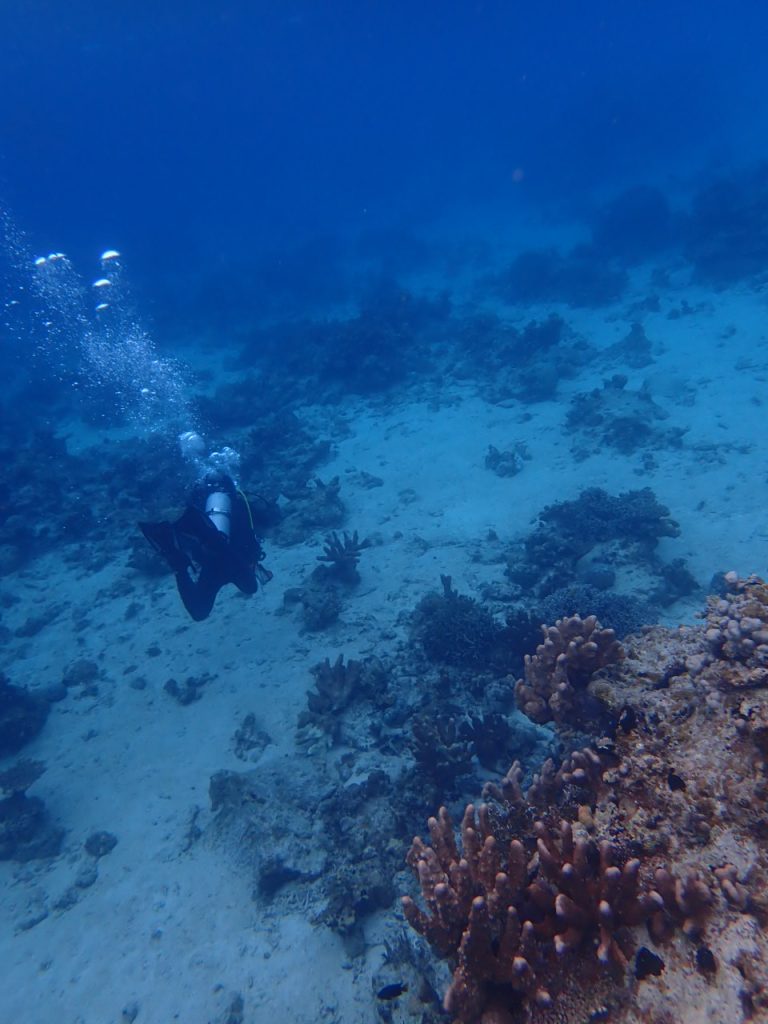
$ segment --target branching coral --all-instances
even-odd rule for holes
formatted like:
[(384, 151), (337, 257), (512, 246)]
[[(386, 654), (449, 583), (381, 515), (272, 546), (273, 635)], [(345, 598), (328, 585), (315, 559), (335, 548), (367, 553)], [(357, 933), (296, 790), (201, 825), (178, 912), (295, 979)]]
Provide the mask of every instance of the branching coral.
[(543, 627), (545, 641), (538, 646), (534, 655), (525, 657), (524, 680), (518, 680), (515, 687), (517, 704), (525, 714), (535, 722), (544, 723), (553, 719), (559, 723), (565, 722), (573, 710), (576, 699), (576, 691), (584, 688), (596, 671), (621, 659), (623, 651), (612, 630), (603, 630), (594, 615), (583, 619), (578, 615), (560, 620), (552, 627)]
[(361, 552), (372, 545), (368, 538), (360, 542), (357, 531), (350, 535), (345, 530), (341, 538), (335, 531), (326, 538), (323, 555), (318, 556), (318, 560), (324, 563), (323, 569), (325, 573), (332, 574), (345, 583), (358, 583), (360, 578), (357, 567)]
[(328, 658), (313, 667), (311, 671), (315, 679), (315, 690), (308, 693), (307, 698), (308, 709), (300, 714), (298, 722), (298, 736), (301, 743), (312, 743), (323, 734), (331, 745), (339, 741), (344, 724), (343, 713), (353, 702), (371, 694), (383, 691), (386, 687), (386, 671), (380, 660), (374, 657), (359, 660), (351, 659), (345, 663), (341, 653), (332, 665)]
[(602, 757), (592, 748), (586, 747), (570, 754), (557, 766), (552, 758), (548, 758), (534, 775), (533, 780), (527, 791), (523, 792), (521, 781), (524, 773), (519, 761), (515, 761), (499, 784), (488, 782), (483, 789), (483, 798), (492, 799), (504, 807), (518, 810), (527, 806), (542, 808), (553, 806), (561, 807), (574, 802), (578, 807), (585, 803), (594, 803), (602, 780), (602, 773), (607, 766), (606, 757)]
[(428, 708), (424, 713), (416, 715), (413, 721), (411, 750), (420, 776), (438, 784), (441, 792), (453, 789), (457, 778), (469, 775), (472, 770), (473, 744), (467, 730), (462, 730), (456, 718), (447, 714), (436, 714)]
[[(668, 603), (691, 586), (692, 579), (679, 559), (667, 566), (656, 555), (659, 538), (679, 536), (679, 526), (649, 488), (612, 495), (600, 488), (592, 487), (582, 491), (576, 499), (558, 502), (544, 508), (539, 515), (536, 527), (524, 540), (509, 550), (507, 574), (511, 580), (541, 600), (556, 596), (560, 604), (553, 615), (539, 621), (549, 621), (564, 614), (598, 612), (599, 606), (590, 604), (586, 594), (570, 593), (571, 588), (588, 586), (619, 596), (613, 589), (616, 579), (616, 567), (631, 564), (639, 576), (648, 578), (644, 588), (651, 587), (656, 591), (653, 600)], [(616, 608), (617, 619), (610, 617), (608, 611), (600, 612), (603, 621), (617, 629), (630, 610)], [(636, 629), (650, 620), (633, 614)]]
[[(567, 756), (559, 766), (550, 759), (526, 785), (520, 764), (482, 791), (489, 804), (468, 807), (456, 839), (445, 810), (429, 822), (430, 843), (415, 839), (407, 861), (418, 875), (423, 907), (406, 897), (403, 906), (407, 920), (449, 964), (453, 974), (444, 1005), (459, 1024), (582, 1024), (586, 1020), (609, 1019), (617, 1024), (756, 1020), (768, 1001), (768, 937), (768, 816), (768, 676), (766, 672), (768, 588), (761, 580), (727, 575), (725, 595), (710, 599), (706, 625), (671, 630), (655, 626), (627, 639), (622, 658), (616, 645), (602, 670), (565, 686), (605, 706), (611, 734)], [(527, 667), (523, 706), (539, 715), (563, 681), (564, 630), (545, 657)], [(566, 699), (556, 723), (562, 740), (568, 720)]]
[(335, 734), (340, 726), (340, 714), (353, 698), (356, 691), (361, 684), (363, 666), (361, 662), (353, 659), (344, 664), (344, 654), (340, 654), (332, 665), (328, 658), (313, 667), (311, 671), (315, 679), (315, 691), (310, 691), (307, 696), (308, 710), (299, 717), (299, 728), (303, 727), (310, 723), (316, 724), (325, 731)]
[(555, 826), (537, 819), (528, 835), (510, 837), (495, 823), (487, 805), (468, 806), (461, 824), (461, 849), (454, 838), (452, 822), (445, 808), (428, 821), (431, 846), (416, 837), (406, 860), (418, 876), (426, 912), (407, 896), (401, 901), (406, 919), (443, 956), (450, 957), (455, 968), (444, 1002), (445, 1009), (463, 1024), (489, 1020), (511, 1020), (510, 1009), (528, 1003), (547, 1008), (561, 986), (562, 958), (585, 949), (593, 949), (600, 966), (625, 968), (632, 949), (624, 930), (664, 911), (664, 897), (640, 879), (641, 860), (626, 855), (617, 843), (605, 838), (597, 842), (562, 819)]
[(502, 627), (497, 624), (490, 613), (473, 599), (459, 593), (453, 588), (450, 576), (441, 575), (443, 594), (430, 593), (420, 601), (414, 615), (415, 632), (429, 658), (439, 662), (476, 668), (487, 668), (493, 660), (495, 651), (502, 635)]

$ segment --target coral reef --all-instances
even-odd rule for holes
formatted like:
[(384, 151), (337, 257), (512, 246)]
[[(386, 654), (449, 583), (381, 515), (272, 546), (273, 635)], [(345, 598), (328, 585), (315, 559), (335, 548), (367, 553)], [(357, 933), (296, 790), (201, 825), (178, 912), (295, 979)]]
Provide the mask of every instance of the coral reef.
[(678, 600), (694, 593), (700, 588), (696, 580), (688, 569), (684, 559), (676, 558), (668, 563), (660, 566), (659, 571), (659, 584), (649, 595), (652, 602), (662, 607), (667, 607), (673, 604)]
[(414, 717), (411, 728), (412, 735), (411, 752), (414, 758), (418, 775), (423, 781), (431, 783), (441, 794), (454, 794), (457, 780), (472, 774), (474, 749), (471, 735), (468, 730), (462, 727), (463, 723), (460, 718), (432, 708), (428, 708)]
[(615, 571), (600, 563), (581, 574), (585, 582), (579, 582), (562, 587), (549, 594), (535, 606), (536, 622), (555, 621), (559, 618), (579, 614), (585, 617), (589, 613), (595, 614), (600, 621), (605, 623), (621, 638), (646, 626), (654, 624), (658, 618), (657, 610), (648, 601), (610, 589), (615, 585)]
[[(559, 502), (544, 508), (533, 531), (507, 553), (507, 577), (528, 593), (540, 599), (541, 611), (563, 615), (577, 611), (585, 615), (590, 609), (585, 602), (589, 595), (568, 589), (584, 586), (610, 592), (610, 598), (625, 598), (623, 608), (617, 600), (599, 599), (600, 616), (611, 626), (626, 632), (631, 625), (654, 619), (653, 605), (668, 605), (697, 586), (681, 558), (665, 564), (655, 552), (661, 537), (678, 537), (679, 528), (666, 507), (660, 504), (650, 488), (628, 491), (614, 496), (599, 488), (586, 488), (576, 499)], [(622, 596), (612, 590), (616, 581), (616, 569), (632, 566), (638, 593)], [(560, 592), (561, 604), (544, 600)]]
[(318, 352), (322, 361), (319, 367), (319, 376), (326, 389), (333, 393), (371, 394), (388, 389), (404, 378), (406, 374), (422, 365), (431, 333), (443, 324), (450, 314), (450, 303), (446, 294), (434, 299), (416, 295), (390, 279), (382, 279), (364, 299), (358, 314), (350, 319), (336, 322), (326, 334), (326, 343)]
[(340, 591), (337, 587), (319, 585), (311, 576), (303, 586), (295, 588), (289, 588), (284, 595), (284, 606), (288, 608), (300, 604), (303, 624), (306, 629), (311, 632), (321, 631), (336, 622), (342, 610), (343, 604)]
[(22, 759), (8, 769), (0, 771), (0, 792), (7, 796), (11, 796), (24, 793), (45, 771), (45, 764), (40, 761), (33, 761)]
[(251, 712), (246, 714), (241, 723), (236, 730), (233, 737), (233, 752), (238, 759), (248, 762), (256, 762), (263, 752), (273, 741), (271, 737), (260, 725), (255, 714)]
[(478, 313), (458, 321), (454, 328), (458, 344), (450, 371), (459, 379), (480, 379), (484, 396), (491, 402), (506, 402), (513, 394), (520, 402), (535, 403), (552, 399), (562, 381), (575, 376), (594, 357), (596, 350), (570, 328), (560, 315), (554, 314), (541, 321), (531, 320), (521, 329), (488, 313)]
[(44, 726), (49, 712), (49, 705), (45, 700), (30, 693), (27, 689), (12, 685), (4, 675), (0, 674), (0, 757), (15, 753), (34, 738)]
[(326, 538), (323, 555), (317, 556), (321, 564), (316, 566), (300, 587), (288, 589), (283, 597), (285, 606), (300, 604), (305, 627), (311, 631), (321, 630), (335, 622), (341, 612), (345, 598), (361, 580), (357, 566), (362, 551), (371, 546), (371, 540), (359, 541), (357, 531), (349, 535), (346, 530), (342, 539), (334, 532)]
[[(345, 784), (334, 783), (317, 765), (308, 766), (292, 757), (245, 772), (219, 771), (211, 777), (209, 791), (215, 820), (208, 839), (218, 844), (225, 840), (234, 856), (254, 878), (254, 898), (262, 903), (283, 899), (289, 906), (294, 899), (304, 913), (307, 906), (307, 886), (313, 887), (314, 919), (331, 927), (343, 936), (351, 954), (360, 954), (364, 948), (361, 922), (374, 910), (390, 906), (395, 894), (392, 882), (402, 853), (401, 792), (383, 770), (372, 770)], [(298, 885), (305, 888), (296, 895)]]
[(528, 717), (540, 724), (553, 720), (559, 725), (571, 725), (580, 718), (576, 706), (579, 690), (584, 690), (596, 671), (619, 661), (623, 656), (623, 650), (613, 630), (602, 628), (594, 615), (583, 619), (579, 615), (556, 621), (553, 627), (542, 627), (545, 641), (537, 647), (534, 655), (525, 655), (524, 679), (516, 681), (515, 692), (517, 704)]
[(370, 657), (360, 661), (352, 659), (345, 664), (343, 654), (339, 654), (333, 665), (328, 658), (311, 669), (315, 682), (315, 690), (308, 693), (307, 698), (308, 709), (299, 715), (298, 728), (300, 742), (305, 745), (322, 735), (326, 736), (330, 745), (339, 743), (343, 726), (343, 712), (354, 701), (374, 696), (380, 701), (387, 685), (387, 674), (383, 664), (378, 658)]
[(26, 792), (45, 771), (45, 765), (38, 761), (21, 760), (11, 767), (0, 772), (0, 793), (4, 794), (0, 802), (0, 860), (14, 860), (19, 862), (56, 856), (60, 851), (65, 830), (54, 825), (42, 800), (37, 797), (29, 797)]
[(323, 578), (334, 578), (348, 584), (355, 584), (359, 582), (360, 578), (357, 568), (361, 552), (372, 545), (370, 539), (359, 540), (356, 529), (350, 536), (345, 530), (341, 539), (337, 533), (333, 532), (326, 538), (323, 555), (318, 556), (318, 560), (324, 563), (324, 567), (319, 567), (317, 575)]
[(584, 963), (584, 977), (600, 979), (600, 968), (625, 970), (632, 952), (626, 928), (649, 921), (666, 909), (664, 899), (648, 880), (640, 880), (641, 860), (627, 855), (616, 842), (575, 833), (572, 823), (562, 819), (553, 826), (536, 819), (524, 839), (508, 837), (493, 820), (487, 804), (476, 808), (468, 804), (460, 827), (461, 845), (456, 844), (452, 822), (445, 808), (429, 821), (430, 845), (416, 838), (406, 860), (418, 876), (426, 913), (408, 896), (401, 901), (407, 922), (442, 956), (452, 956), (456, 965), (443, 1003), (446, 1011), (463, 1024), (481, 1020), (513, 1021), (511, 1010), (527, 1006), (549, 1008), (562, 992), (562, 959), (587, 947), (593, 950), (598, 964)]
[[(602, 360), (615, 360), (622, 365), (635, 369), (645, 368), (654, 362), (652, 354), (651, 343), (641, 323), (633, 322), (626, 336), (620, 341), (610, 346), (601, 353)], [(616, 375), (621, 379), (621, 375)]]
[(695, 275), (699, 280), (722, 287), (740, 280), (764, 276), (768, 255), (768, 163), (763, 162), (744, 171), (716, 181), (701, 190), (695, 197), (684, 229), (687, 259), (692, 263)]
[(660, 537), (679, 537), (679, 526), (670, 516), (669, 509), (659, 503), (650, 487), (624, 492), (614, 497), (598, 487), (584, 489), (576, 500), (559, 502), (546, 507), (539, 515), (540, 522), (558, 527), (561, 531), (571, 533), (569, 539), (582, 542), (579, 546), (614, 539), (622, 539), (655, 547)]
[(493, 659), (493, 653), (499, 644), (502, 628), (488, 611), (471, 598), (460, 594), (453, 588), (450, 576), (441, 575), (443, 594), (429, 594), (420, 601), (414, 613), (414, 632), (428, 657), (434, 661), (476, 668), (488, 667)]
[(306, 403), (335, 403), (348, 394), (372, 394), (386, 392), (410, 373), (426, 365), (434, 337), (450, 317), (451, 305), (447, 295), (416, 294), (389, 277), (377, 278), (360, 298), (357, 313), (348, 317), (325, 317), (315, 320), (290, 319), (275, 323), (256, 333), (242, 348), (239, 361), (243, 369), (259, 366), (263, 374), (254, 387), (252, 402), (268, 393), (278, 400), (276, 407), (299, 401)]
[(115, 835), (105, 830), (100, 830), (90, 834), (87, 838), (84, 844), (85, 850), (93, 857), (99, 859), (112, 851), (117, 844), (118, 840)]
[(279, 544), (287, 546), (302, 542), (319, 530), (333, 530), (341, 526), (346, 516), (346, 510), (340, 495), (341, 486), (338, 477), (334, 477), (327, 483), (317, 478), (295, 491), (288, 491), (286, 497), (290, 500), (283, 511), (283, 517), (273, 533), (273, 539)]
[(764, 1019), (768, 1006), (768, 823), (764, 812), (768, 757), (768, 586), (754, 576), (744, 580), (728, 573), (723, 594), (709, 599), (705, 624), (675, 630), (652, 627), (626, 639), (624, 655), (587, 680), (586, 692), (603, 705), (609, 733), (561, 763), (546, 762), (524, 792), (520, 765), (483, 791), (488, 803), (466, 807), (458, 841), (446, 810), (429, 820), (429, 842), (416, 838), (406, 859), (418, 878), (422, 907), (410, 896), (403, 898), (406, 919), (453, 971), (444, 1006), (460, 1024), (579, 1024), (590, 1019), (632, 1024), (654, 1021), (744, 1021)]
[(513, 448), (502, 451), (490, 444), (484, 462), (485, 467), (501, 477), (509, 477), (517, 475), (523, 468), (524, 462), (531, 458), (527, 445), (523, 442), (517, 442)]
[(495, 281), (496, 290), (501, 297), (512, 303), (560, 302), (575, 307), (599, 307), (620, 299), (629, 281), (625, 272), (612, 266), (601, 253), (588, 246), (577, 246), (565, 255), (555, 250), (528, 250), (517, 256), (510, 265)]
[(168, 679), (163, 687), (164, 691), (181, 705), (186, 706), (200, 700), (203, 695), (205, 685), (216, 677), (208, 673), (204, 673), (199, 676), (188, 676), (180, 683), (174, 678)]
[(710, 598), (707, 617), (708, 627), (706, 637), (717, 659), (728, 661), (732, 666), (727, 677), (728, 684), (737, 688), (768, 685), (768, 586), (756, 576), (741, 581), (735, 573), (727, 573), (724, 578), (725, 585), (729, 588), (723, 596)]
[(654, 451), (665, 448), (680, 448), (686, 430), (681, 428), (659, 426), (670, 414), (654, 400), (646, 387), (636, 390), (627, 387), (627, 378), (622, 374), (614, 374), (611, 378), (604, 381), (602, 387), (575, 395), (571, 402), (565, 423), (567, 435), (571, 440), (575, 459), (582, 460), (606, 448), (612, 448), (624, 455), (631, 455), (643, 449)]
[[(318, 467), (331, 456), (331, 442), (323, 437), (315, 437), (295, 413), (278, 405), (274, 411), (265, 411), (254, 426), (253, 401), (250, 395), (247, 423), (250, 428), (240, 445), (242, 475), (245, 480), (258, 481), (261, 494), (266, 495), (269, 502), (275, 502), (281, 493), (289, 498), (285, 513), (291, 512), (290, 495), (301, 496), (311, 481), (316, 478)], [(271, 508), (272, 525), (282, 517)]]
[(592, 235), (594, 248), (606, 257), (617, 259), (624, 265), (632, 265), (664, 251), (673, 242), (673, 219), (666, 197), (657, 187), (649, 185), (638, 185), (625, 190), (597, 211), (592, 228)]

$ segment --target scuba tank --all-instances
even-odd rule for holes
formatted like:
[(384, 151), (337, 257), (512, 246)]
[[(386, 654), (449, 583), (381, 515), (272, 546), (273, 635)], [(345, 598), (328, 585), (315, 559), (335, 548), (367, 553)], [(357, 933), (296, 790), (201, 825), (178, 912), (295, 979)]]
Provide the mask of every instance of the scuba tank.
[(207, 495), (205, 506), (205, 513), (218, 531), (222, 533), (228, 538), (230, 534), (231, 515), (232, 503), (230, 495), (224, 491), (214, 491)]

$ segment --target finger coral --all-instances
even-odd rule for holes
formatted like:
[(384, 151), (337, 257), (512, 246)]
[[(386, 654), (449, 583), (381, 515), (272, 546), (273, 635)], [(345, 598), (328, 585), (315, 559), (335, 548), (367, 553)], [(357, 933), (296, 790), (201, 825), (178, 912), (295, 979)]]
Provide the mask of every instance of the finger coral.
[(445, 807), (429, 823), (431, 846), (416, 837), (406, 860), (418, 875), (425, 911), (408, 896), (401, 901), (406, 919), (443, 956), (449, 956), (455, 964), (452, 981), (444, 998), (444, 1008), (463, 1024), (485, 1020), (491, 1008), (498, 1015), (516, 1006), (548, 1007), (561, 988), (562, 959), (579, 951), (596, 958), (599, 967), (624, 969), (633, 950), (625, 934), (626, 927), (646, 922), (665, 909), (664, 897), (640, 876), (641, 863), (608, 838), (597, 841), (565, 819), (551, 825), (536, 819), (528, 833), (509, 838), (484, 803), (477, 808), (469, 804), (460, 827), (460, 847), (454, 838), (452, 821)]
[(613, 630), (603, 629), (594, 615), (584, 618), (574, 616), (556, 621), (555, 626), (543, 627), (544, 641), (537, 647), (534, 655), (525, 657), (524, 679), (516, 681), (515, 693), (518, 706), (529, 718), (538, 723), (567, 721), (573, 710), (579, 688), (584, 689), (596, 671), (621, 659), (623, 652)]
[(652, 627), (626, 638), (623, 647), (592, 618), (563, 620), (549, 630), (517, 686), (518, 706), (537, 721), (552, 721), (563, 743), (583, 699), (600, 703), (607, 729), (557, 763), (550, 758), (530, 779), (516, 762), (500, 781), (486, 783), (480, 806), (468, 805), (456, 834), (445, 808), (429, 821), (429, 841), (415, 839), (406, 860), (418, 878), (420, 894), (403, 898), (405, 919), (449, 965), (452, 974), (443, 1005), (457, 1024), (581, 1024), (589, 1020), (609, 1020), (614, 1024), (758, 1021), (768, 1005), (768, 814), (768, 587), (761, 579), (727, 574), (723, 594), (709, 599), (705, 623), (676, 629)]

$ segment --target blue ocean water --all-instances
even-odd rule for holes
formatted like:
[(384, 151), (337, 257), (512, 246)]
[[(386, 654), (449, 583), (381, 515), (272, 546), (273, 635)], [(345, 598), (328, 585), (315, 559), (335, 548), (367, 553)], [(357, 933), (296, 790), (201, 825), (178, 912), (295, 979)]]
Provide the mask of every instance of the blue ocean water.
[[(396, 897), (415, 888), (404, 863), (410, 840), (444, 804), (455, 818), (516, 762), (527, 787), (549, 757), (570, 765), (544, 812), (532, 790), (506, 806), (505, 841), (522, 803), (530, 886), (548, 848), (533, 819), (574, 821), (596, 862), (606, 793), (573, 790), (573, 750), (634, 765), (621, 721), (666, 722), (644, 690), (584, 694), (597, 661), (570, 668), (565, 681), (582, 696), (539, 705), (544, 676), (526, 667), (546, 623), (594, 613), (637, 660), (636, 687), (662, 662), (654, 694), (684, 675), (698, 695), (685, 712), (745, 722), (737, 736), (706, 719), (718, 756), (764, 774), (760, 753), (737, 746), (762, 715), (768, 602), (751, 575), (768, 572), (764, 435), (768, 242), (768, 10), (756, 2), (421, 2), (85, 4), (35, 0), (0, 6), (0, 453), (0, 759), (0, 887), (3, 990), (13, 992), (0, 1021), (143, 1022), (438, 1021), (451, 971), (466, 968), (458, 941), (417, 942)], [(762, 978), (742, 965), (763, 955), (765, 840), (759, 821), (717, 815), (696, 835), (673, 829), (735, 799), (688, 778), (681, 742), (662, 769), (668, 848), (610, 819), (615, 860), (659, 888), (672, 940), (656, 922), (620, 922), (611, 972), (595, 978), (592, 1003), (556, 982), (541, 920), (527, 988), (493, 963), (473, 997), (446, 996), (451, 1020), (545, 1021), (549, 990), (568, 1019), (642, 1020), (663, 996), (679, 1020), (763, 1020)], [(601, 925), (583, 909), (569, 955), (590, 963)], [(667, 959), (663, 988), (646, 981), (642, 941)], [(728, 659), (746, 674), (751, 703), (725, 688)], [(690, 927), (699, 881), (710, 891), (706, 925)], [(603, 658), (614, 639), (569, 626)], [(663, 881), (675, 854), (688, 903)]]

